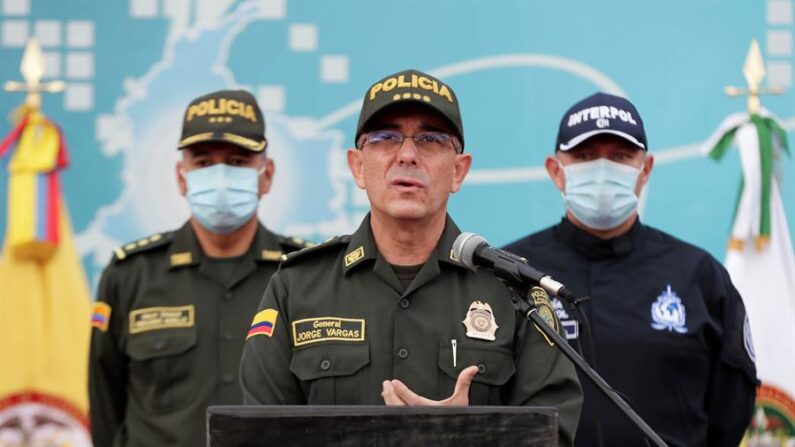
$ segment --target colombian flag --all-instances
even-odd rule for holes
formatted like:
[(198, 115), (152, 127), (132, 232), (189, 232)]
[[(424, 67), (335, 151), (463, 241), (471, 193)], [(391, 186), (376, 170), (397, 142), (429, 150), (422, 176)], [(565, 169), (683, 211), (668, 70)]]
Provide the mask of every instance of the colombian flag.
[[(30, 432), (25, 424), (22, 429), (33, 445), (43, 441), (49, 445), (90, 446), (87, 412), (88, 407), (87, 384), (88, 351), (90, 328), (86, 321), (89, 315), (91, 299), (89, 288), (72, 239), (72, 229), (59, 181), (59, 172), (67, 166), (66, 150), (60, 129), (37, 110), (28, 110), (9, 136), (0, 142), (0, 158), (7, 162), (8, 178), (7, 228), (0, 257), (0, 341), (0, 421), (31, 421)], [(17, 430), (13, 426), (0, 424), (0, 432)]]
[(278, 313), (275, 309), (265, 309), (265, 310), (258, 312), (253, 319), (251, 327), (247, 335), (247, 339), (257, 335), (266, 335), (271, 338), (275, 326)]
[(103, 302), (95, 302), (93, 308), (91, 322), (91, 326), (97, 328), (103, 332), (107, 331), (108, 323), (110, 318), (111, 310), (110, 306)]

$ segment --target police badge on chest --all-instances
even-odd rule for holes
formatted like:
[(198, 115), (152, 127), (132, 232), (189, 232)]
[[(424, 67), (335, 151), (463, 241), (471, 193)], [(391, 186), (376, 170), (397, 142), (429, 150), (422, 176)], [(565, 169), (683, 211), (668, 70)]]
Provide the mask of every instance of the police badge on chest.
[(479, 339), (490, 341), (494, 341), (496, 331), (498, 327), (491, 308), (489, 304), (478, 301), (474, 301), (469, 307), (466, 317), (462, 322), (467, 329), (466, 336), (470, 338)]

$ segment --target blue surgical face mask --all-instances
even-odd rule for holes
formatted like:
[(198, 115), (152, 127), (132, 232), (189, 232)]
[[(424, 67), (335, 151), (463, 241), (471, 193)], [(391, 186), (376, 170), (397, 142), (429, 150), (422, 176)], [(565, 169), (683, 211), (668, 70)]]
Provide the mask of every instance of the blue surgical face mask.
[(184, 174), (187, 182), (187, 197), (192, 214), (206, 230), (216, 233), (229, 233), (239, 228), (255, 215), (259, 201), (258, 192), (258, 177), (264, 170), (258, 172), (255, 168), (235, 167), (225, 164), (215, 164), (215, 165), (190, 171)]
[(617, 227), (631, 217), (637, 208), (638, 198), (635, 193), (635, 188), (642, 169), (601, 158), (596, 160), (562, 166), (565, 176), (565, 188), (564, 199), (567, 209), (581, 222), (591, 228), (598, 230), (607, 230)]

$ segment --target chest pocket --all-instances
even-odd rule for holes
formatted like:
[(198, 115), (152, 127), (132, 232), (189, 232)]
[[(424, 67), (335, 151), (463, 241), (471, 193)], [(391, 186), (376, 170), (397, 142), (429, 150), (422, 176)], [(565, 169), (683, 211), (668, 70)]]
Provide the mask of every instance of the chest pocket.
[(456, 351), (455, 367), (454, 365), (452, 348), (449, 342), (442, 342), (440, 348), (439, 363), (438, 365), (443, 374), (442, 381), (447, 382), (449, 390), (445, 397), (451, 394), (458, 376), (463, 369), (473, 365), (478, 367), (478, 373), (474, 378), (470, 390), (470, 405), (501, 405), (500, 389), (515, 373), (515, 368), (512, 351), (506, 348), (493, 346), (477, 346), (464, 342), (459, 342)]
[(364, 398), (361, 381), (355, 379), (356, 374), (370, 363), (369, 344), (331, 343), (322, 342), (315, 345), (294, 350), (291, 358), (290, 369), (301, 381), (307, 396), (307, 404), (313, 405), (348, 404), (360, 404)]
[(191, 379), (196, 377), (196, 367), (191, 359), (196, 343), (196, 326), (185, 328), (155, 330), (129, 335), (126, 351), (130, 359), (130, 384), (133, 389), (133, 399), (138, 399), (143, 407), (156, 412), (164, 411), (184, 406), (191, 400), (192, 390), (197, 386)]

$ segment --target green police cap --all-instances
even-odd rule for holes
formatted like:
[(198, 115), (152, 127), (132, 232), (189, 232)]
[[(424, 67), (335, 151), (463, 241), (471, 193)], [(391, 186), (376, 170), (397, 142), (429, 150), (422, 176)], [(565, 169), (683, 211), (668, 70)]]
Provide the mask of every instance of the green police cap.
[(260, 152), (266, 149), (267, 143), (265, 136), (265, 124), (263, 115), (254, 97), (249, 92), (242, 90), (221, 90), (204, 95), (193, 100), (186, 109), (183, 121), (182, 133), (178, 148), (182, 149), (195, 144), (206, 142), (222, 142), (229, 143), (254, 152)]
[(462, 146), (464, 146), (463, 127), (458, 100), (452, 88), (435, 77), (414, 69), (409, 69), (388, 76), (373, 84), (365, 94), (357, 126), (355, 141), (365, 132), (368, 124), (374, 116), (388, 108), (399, 104), (414, 103), (426, 107), (445, 118), (452, 127)]

